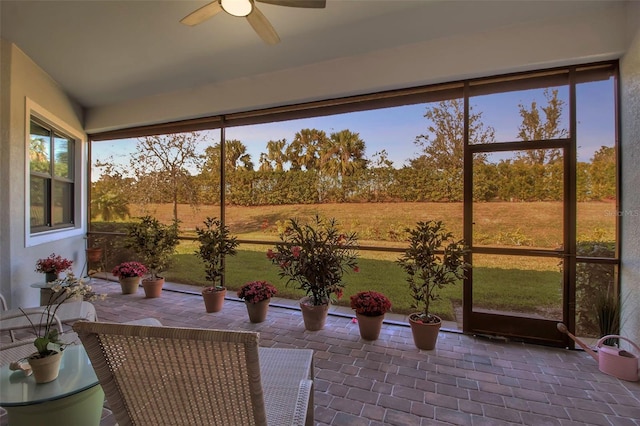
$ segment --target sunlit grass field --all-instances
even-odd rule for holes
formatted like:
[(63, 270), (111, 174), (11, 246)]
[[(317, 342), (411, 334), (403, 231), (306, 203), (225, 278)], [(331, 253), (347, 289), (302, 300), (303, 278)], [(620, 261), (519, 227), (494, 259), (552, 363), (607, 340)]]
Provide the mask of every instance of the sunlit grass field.
[[(295, 205), (248, 207), (226, 206), (226, 221), (235, 235), (242, 240), (277, 241), (278, 231), (289, 218), (305, 219), (316, 214), (336, 218), (343, 230), (357, 232), (361, 246), (404, 248), (405, 228), (421, 220), (442, 220), (457, 238), (462, 238), (462, 203), (351, 203), (345, 204)], [(473, 269), (474, 286), (473, 290), (474, 308), (519, 312), (549, 316), (561, 312), (561, 275), (557, 259), (482, 255)], [(512, 203), (496, 202), (474, 204), (474, 242), (475, 246), (541, 248), (548, 249), (558, 248), (562, 242), (562, 204), (554, 202)], [(359, 262), (360, 272), (345, 275), (345, 295), (337, 304), (348, 306), (350, 295), (362, 290), (378, 290), (391, 297), (395, 313), (408, 313), (414, 311), (403, 271), (395, 262), (401, 253), (361, 250)], [(241, 244), (238, 256), (227, 258), (226, 286), (233, 292), (247, 281), (266, 280), (277, 286), (280, 297), (298, 299), (303, 293), (279, 278), (278, 269), (265, 258), (270, 244)], [(589, 202), (578, 205), (578, 234), (580, 239), (615, 240), (615, 204), (610, 202)], [(187, 284), (206, 285), (203, 264), (194, 254), (197, 246), (195, 241), (182, 240), (172, 266), (165, 274), (168, 280)], [(220, 206), (204, 206), (194, 209), (187, 205), (179, 205), (181, 232), (189, 237), (207, 216), (220, 217)], [(446, 319), (454, 319), (454, 304), (462, 302), (462, 282), (441, 290), (442, 300), (435, 303), (432, 310)], [(172, 204), (129, 207), (133, 217), (150, 214), (167, 223), (172, 218)]]
[[(418, 221), (431, 220), (442, 220), (448, 229), (457, 237), (462, 238), (463, 226), (463, 203), (413, 203), (356, 203), (266, 206), (226, 206), (226, 223), (240, 239), (267, 240), (277, 240), (278, 225), (292, 218), (306, 219), (316, 215), (335, 218), (344, 230), (357, 232), (361, 245), (404, 247), (404, 229)], [(519, 246), (547, 248), (557, 248), (562, 242), (562, 202), (491, 202), (493, 203), (474, 203), (474, 245)], [(610, 241), (615, 240), (615, 202), (604, 201), (578, 203), (577, 233), (580, 239), (598, 238)], [(190, 234), (207, 216), (220, 217), (220, 207), (215, 205), (195, 208), (184, 204), (178, 206), (181, 232)], [(144, 207), (137, 205), (130, 206), (132, 218), (148, 213), (167, 224), (172, 218), (173, 208), (171, 204), (152, 204)]]

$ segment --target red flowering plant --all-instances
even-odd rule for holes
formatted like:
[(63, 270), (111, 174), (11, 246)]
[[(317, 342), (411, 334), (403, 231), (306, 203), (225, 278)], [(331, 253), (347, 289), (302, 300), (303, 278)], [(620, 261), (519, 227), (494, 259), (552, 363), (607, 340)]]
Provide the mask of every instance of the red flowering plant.
[(351, 271), (358, 272), (357, 259), (357, 237), (355, 233), (344, 233), (339, 230), (335, 219), (324, 219), (316, 215), (314, 219), (307, 223), (301, 223), (295, 219), (290, 219), (285, 229), (280, 235), (280, 242), (276, 244), (274, 249), (268, 249), (267, 256), (272, 262), (280, 268), (279, 274), (281, 278), (288, 278), (287, 284), (294, 284), (298, 288), (305, 291), (311, 304), (316, 306), (330, 303), (333, 294), (339, 300), (342, 296), (344, 284), (343, 279), (344, 272)]
[(142, 277), (148, 273), (146, 266), (141, 263), (133, 261), (128, 262), (124, 262), (114, 267), (112, 271), (113, 275), (119, 278)]
[(237, 291), (237, 297), (244, 299), (248, 303), (254, 304), (273, 297), (277, 293), (277, 289), (271, 284), (266, 281), (253, 281), (245, 284)]
[(58, 274), (71, 268), (73, 262), (54, 253), (53, 253), (46, 258), (37, 260), (35, 271), (41, 273), (53, 273)]
[(392, 305), (390, 300), (383, 294), (375, 291), (363, 291), (355, 294), (350, 297), (350, 307), (355, 310), (357, 314), (368, 316), (378, 316), (383, 315), (390, 310)]

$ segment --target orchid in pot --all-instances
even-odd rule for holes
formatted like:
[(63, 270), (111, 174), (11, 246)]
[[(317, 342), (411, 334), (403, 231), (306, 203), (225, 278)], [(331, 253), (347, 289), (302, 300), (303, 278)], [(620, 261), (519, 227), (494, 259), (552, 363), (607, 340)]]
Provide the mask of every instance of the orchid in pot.
[(196, 227), (197, 239), (199, 247), (195, 254), (204, 262), (205, 266), (206, 280), (212, 284), (203, 289), (202, 293), (205, 304), (205, 308), (208, 313), (221, 311), (226, 293), (226, 287), (224, 287), (224, 271), (225, 273), (224, 261), (226, 256), (232, 256), (236, 254), (238, 243), (236, 237), (231, 236), (229, 228), (225, 225), (218, 218), (207, 217), (204, 222), (204, 227)]
[[(287, 279), (287, 284), (292, 284), (305, 292), (306, 296), (300, 302), (307, 330), (318, 330), (323, 328), (329, 305), (334, 295), (338, 299), (342, 298), (344, 284), (343, 277), (347, 271), (358, 272), (357, 259), (357, 237), (355, 233), (347, 233), (339, 230), (336, 219), (324, 219), (317, 215), (312, 220), (304, 224), (295, 219), (290, 219), (286, 228), (280, 235), (280, 242), (276, 243), (275, 248), (268, 250), (267, 256), (272, 263), (279, 267), (279, 277)], [(319, 318), (313, 321), (307, 314), (311, 312), (318, 312)]]
[[(431, 302), (440, 299), (439, 290), (466, 278), (465, 272), (472, 266), (465, 261), (468, 250), (463, 240), (456, 240), (451, 232), (447, 232), (442, 221), (429, 221), (427, 222), (418, 222), (414, 228), (407, 229), (409, 246), (397, 262), (406, 273), (411, 296), (413, 300), (412, 307), (421, 310), (410, 315), (409, 319), (414, 338), (414, 342), (419, 349), (434, 349), (442, 319), (430, 311)], [(421, 325), (431, 325), (428, 329)]]
[(258, 323), (265, 320), (270, 300), (277, 293), (277, 289), (273, 285), (266, 281), (253, 281), (245, 284), (237, 291), (237, 296), (245, 301), (247, 308), (250, 320), (253, 323)]
[(27, 319), (35, 336), (34, 345), (37, 351), (26, 359), (31, 367), (37, 383), (47, 383), (57, 378), (63, 349), (67, 344), (62, 339), (62, 330), (56, 314), (63, 303), (76, 299), (91, 301), (98, 299), (104, 299), (107, 295), (97, 295), (85, 280), (78, 278), (71, 272), (64, 277), (50, 283), (51, 292), (47, 304), (42, 308), (20, 309)]
[(136, 292), (143, 276), (148, 273), (146, 266), (139, 262), (133, 261), (121, 263), (113, 268), (112, 274), (118, 278), (121, 286), (122, 294), (131, 294)]

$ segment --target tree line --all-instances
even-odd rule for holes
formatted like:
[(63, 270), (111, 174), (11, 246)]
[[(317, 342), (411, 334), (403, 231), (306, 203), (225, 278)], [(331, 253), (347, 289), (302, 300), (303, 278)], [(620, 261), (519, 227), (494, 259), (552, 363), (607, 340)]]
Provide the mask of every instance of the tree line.
[[(366, 144), (359, 134), (348, 129), (330, 133), (317, 129), (300, 129), (290, 143), (285, 139), (268, 141), (256, 164), (240, 140), (225, 140), (224, 160), (220, 143), (210, 144), (201, 154), (197, 147), (208, 144), (201, 132), (172, 134), (139, 138), (127, 168), (110, 161), (95, 163), (102, 172), (98, 181), (92, 183), (92, 217), (101, 216), (104, 221), (127, 217), (129, 203), (172, 203), (176, 219), (178, 204), (216, 204), (220, 202), (220, 165), (224, 162), (226, 202), (235, 205), (303, 204), (345, 202), (460, 202), (463, 196), (464, 120), (462, 100), (454, 99), (427, 106), (424, 116), (429, 122), (423, 134), (416, 136), (417, 155), (400, 168), (395, 166), (384, 149), (369, 158), (365, 156)], [(473, 158), (473, 196), (476, 201), (558, 201), (563, 199), (563, 164), (560, 149), (525, 149), (497, 161), (489, 161), (486, 154), (476, 153)], [(578, 162), (577, 190), (579, 201), (614, 199), (616, 194), (616, 161), (614, 148), (602, 146), (588, 162)], [(567, 131), (561, 125), (563, 101), (557, 98), (557, 90), (545, 92), (546, 105), (518, 105), (521, 118), (517, 140), (526, 141), (546, 140), (566, 137)], [(470, 144), (495, 143), (494, 129), (482, 123), (482, 114), (471, 109), (468, 122)]]

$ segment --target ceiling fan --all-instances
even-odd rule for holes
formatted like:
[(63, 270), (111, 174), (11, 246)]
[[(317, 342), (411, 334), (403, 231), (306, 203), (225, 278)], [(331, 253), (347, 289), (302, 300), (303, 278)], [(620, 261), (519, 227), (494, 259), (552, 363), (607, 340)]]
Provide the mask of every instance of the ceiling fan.
[(214, 16), (223, 10), (231, 15), (239, 17), (245, 17), (249, 23), (265, 43), (273, 45), (279, 43), (280, 39), (274, 28), (267, 19), (257, 7), (255, 2), (270, 4), (281, 6), (305, 8), (326, 8), (326, 0), (216, 0), (196, 10), (179, 21), (183, 24), (193, 26), (197, 25)]

